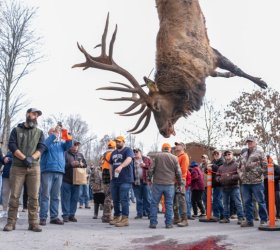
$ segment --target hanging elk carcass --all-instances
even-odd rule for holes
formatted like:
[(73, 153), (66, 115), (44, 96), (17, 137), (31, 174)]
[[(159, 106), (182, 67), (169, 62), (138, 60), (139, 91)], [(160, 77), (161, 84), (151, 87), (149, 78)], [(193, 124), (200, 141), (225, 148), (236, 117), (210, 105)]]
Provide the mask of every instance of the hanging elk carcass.
[[(109, 53), (106, 52), (106, 39), (108, 30), (109, 14), (108, 14), (101, 44), (96, 46), (101, 46), (101, 55), (97, 57), (91, 56), (83, 47), (78, 44), (78, 48), (85, 56), (86, 62), (74, 65), (73, 67), (93, 68), (111, 71), (119, 74), (126, 78), (131, 85), (125, 83), (113, 82), (116, 86), (103, 87), (98, 90), (112, 90), (132, 93), (132, 97), (113, 98), (104, 100), (117, 101), (131, 101), (132, 103), (126, 110), (116, 113), (125, 116), (141, 114), (135, 126), (127, 132), (136, 133), (140, 133), (148, 126), (152, 112), (161, 135), (167, 138), (172, 134), (175, 135), (174, 125), (180, 117), (187, 117), (194, 111), (198, 111), (201, 107), (206, 88), (205, 85), (205, 80), (208, 76), (217, 77), (230, 77), (237, 76), (247, 78), (262, 88), (266, 88), (267, 84), (259, 78), (251, 76), (243, 71), (220, 53), (209, 45), (209, 41), (206, 30), (204, 17), (199, 4), (198, 0), (156, 0), (156, 5), (160, 24), (156, 44), (156, 69), (154, 81), (144, 76), (144, 84), (139, 84), (135, 78), (126, 70), (118, 65), (113, 58), (113, 49), (117, 31), (117, 24), (109, 46)], [(226, 70), (226, 72), (216, 72), (217, 67)], [(144, 85), (148, 87), (148, 93), (143, 89)], [(139, 128), (144, 119), (144, 124)], [(140, 107), (137, 111), (136, 107)]]

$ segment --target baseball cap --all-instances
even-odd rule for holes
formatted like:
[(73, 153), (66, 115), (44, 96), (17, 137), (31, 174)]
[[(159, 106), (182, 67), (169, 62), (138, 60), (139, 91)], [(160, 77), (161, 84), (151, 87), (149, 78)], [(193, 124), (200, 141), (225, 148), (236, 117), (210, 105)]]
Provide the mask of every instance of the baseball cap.
[(163, 143), (162, 146), (162, 150), (170, 150), (171, 149), (171, 145), (168, 143)]
[(251, 135), (249, 136), (245, 139), (246, 144), (248, 141), (256, 142), (257, 140), (255, 139), (257, 138)]
[(78, 146), (82, 144), (77, 140), (74, 140), (73, 143), (74, 146)]
[(216, 149), (212, 152), (212, 156), (213, 155), (217, 153), (220, 153), (220, 151)]
[(123, 136), (118, 136), (114, 139), (116, 140), (114, 141), (125, 142), (125, 137)]
[(181, 145), (184, 149), (185, 148), (185, 144), (182, 142), (175, 142), (176, 147), (177, 145)]
[(192, 161), (190, 165), (191, 169), (192, 168), (196, 166), (200, 166), (199, 165), (196, 161)]
[(36, 112), (38, 115), (39, 116), (43, 115), (41, 114), (43, 113), (39, 110), (35, 108), (29, 108), (26, 113)]
[(116, 145), (115, 141), (111, 140), (110, 140), (107, 145), (108, 148), (115, 148), (116, 146)]
[(225, 150), (223, 153), (224, 156), (229, 153), (233, 153), (233, 151), (229, 150)]
[(200, 157), (207, 158), (209, 157), (205, 154), (204, 154)]

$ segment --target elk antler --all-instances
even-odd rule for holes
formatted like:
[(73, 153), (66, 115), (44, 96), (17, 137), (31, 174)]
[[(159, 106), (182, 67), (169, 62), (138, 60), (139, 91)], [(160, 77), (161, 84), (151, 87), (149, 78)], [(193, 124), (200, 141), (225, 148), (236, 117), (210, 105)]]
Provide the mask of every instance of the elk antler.
[[(109, 13), (108, 13), (104, 30), (102, 37), (101, 44), (94, 47), (101, 47), (101, 55), (98, 57), (94, 57), (89, 54), (84, 48), (77, 43), (78, 48), (84, 55), (86, 59), (86, 62), (78, 64), (73, 65), (72, 68), (81, 67), (85, 70), (89, 68), (94, 68), (111, 71), (121, 75), (127, 79), (131, 83), (133, 87), (123, 83), (117, 82), (110, 82), (114, 84), (121, 85), (122, 87), (111, 86), (107, 87), (98, 88), (97, 90), (112, 90), (125, 92), (132, 93), (132, 97), (110, 98), (111, 99), (100, 98), (108, 101), (131, 101), (134, 103), (125, 110), (121, 112), (116, 113), (123, 116), (129, 116), (136, 115), (142, 113), (136, 124), (133, 129), (127, 131), (136, 134), (142, 132), (148, 125), (150, 120), (151, 114), (151, 110), (147, 105), (149, 102), (149, 97), (134, 77), (127, 71), (114, 62), (113, 57), (113, 48), (116, 37), (117, 29), (117, 24), (116, 26), (110, 42), (109, 49), (109, 55), (107, 55), (106, 50), (106, 39), (108, 30), (109, 20)], [(147, 117), (141, 129), (137, 131), (135, 131), (139, 126), (145, 117)], [(135, 109), (138, 105), (141, 105), (140, 109), (136, 112), (130, 113), (129, 112)], [(139, 99), (137, 96), (138, 93)]]

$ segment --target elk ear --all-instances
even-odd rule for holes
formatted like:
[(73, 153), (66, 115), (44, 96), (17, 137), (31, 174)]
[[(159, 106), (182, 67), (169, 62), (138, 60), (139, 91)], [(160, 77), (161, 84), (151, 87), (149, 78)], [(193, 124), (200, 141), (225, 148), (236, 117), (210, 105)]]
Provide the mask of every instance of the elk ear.
[(154, 93), (159, 91), (157, 86), (155, 82), (148, 78), (144, 76), (144, 78), (143, 78), (146, 84), (146, 85), (151, 93)]

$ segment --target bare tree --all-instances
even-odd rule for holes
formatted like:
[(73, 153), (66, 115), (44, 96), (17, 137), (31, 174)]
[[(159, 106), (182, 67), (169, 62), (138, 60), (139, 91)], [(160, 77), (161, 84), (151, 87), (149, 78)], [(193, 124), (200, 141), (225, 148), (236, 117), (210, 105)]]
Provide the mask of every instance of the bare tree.
[(21, 79), (29, 73), (30, 66), (37, 62), (41, 57), (38, 44), (41, 38), (35, 35), (35, 31), (31, 28), (33, 19), (37, 9), (24, 6), (15, 0), (7, 0), (2, 2), (0, 10), (0, 77), (1, 99), (1, 120), (2, 118), (1, 127), (2, 139), (4, 143), (4, 147), (6, 148), (8, 136), (10, 132), (12, 119), (19, 110), (25, 105), (22, 99), (22, 94), (19, 94), (15, 91)]
[(192, 117), (193, 120), (188, 127), (183, 128), (181, 132), (185, 140), (191, 140), (206, 145), (208, 148), (213, 147), (222, 146), (222, 139), (224, 135), (222, 110), (217, 109), (213, 101), (209, 101), (205, 99), (203, 104), (203, 108), (201, 112), (199, 112), (197, 116)]
[(259, 145), (263, 148), (265, 152), (276, 155), (279, 163), (280, 157), (280, 93), (275, 90), (268, 88), (267, 90), (259, 91), (255, 91), (251, 93), (244, 93), (237, 99), (231, 102), (225, 114), (226, 128), (231, 134), (237, 138), (236, 143), (240, 145), (244, 142), (244, 138), (250, 134), (253, 134), (257, 136), (259, 141)]

